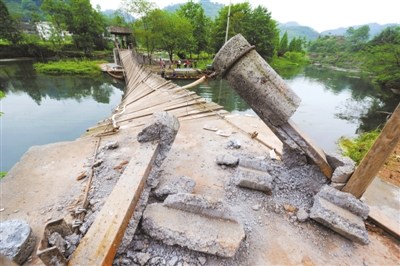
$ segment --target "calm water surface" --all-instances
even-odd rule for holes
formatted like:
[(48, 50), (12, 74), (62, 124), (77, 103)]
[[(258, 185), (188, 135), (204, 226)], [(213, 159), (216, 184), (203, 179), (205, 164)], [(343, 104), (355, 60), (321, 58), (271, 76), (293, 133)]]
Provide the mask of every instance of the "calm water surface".
[(118, 105), (123, 94), (124, 83), (117, 83), (107, 76), (102, 76), (94, 78), (85, 78), (74, 76), (50, 76), (35, 73), (32, 67), (32, 62), (16, 62), (0, 63), (0, 81), (1, 89), (6, 92), (6, 97), (0, 101), (1, 111), (5, 114), (1, 115), (1, 138), (0, 142), (1, 148), (1, 171), (8, 171), (31, 146), (61, 141), (74, 140), (84, 133), (87, 128), (94, 125), (111, 114), (112, 109)]
[[(0, 88), (6, 92), (6, 97), (0, 101), (1, 111), (5, 113), (1, 118), (1, 171), (8, 171), (31, 146), (61, 141), (74, 140), (84, 133), (87, 128), (94, 125), (99, 121), (109, 116), (111, 112), (119, 103), (123, 94), (124, 83), (118, 83), (106, 75), (94, 78), (88, 78), (65, 76), (51, 76), (35, 74), (32, 67), (32, 62), (15, 62), (11, 63), (0, 63)], [(338, 151), (337, 141), (341, 136), (354, 137), (359, 132), (373, 130), (384, 122), (388, 112), (392, 112), (400, 99), (400, 95), (386, 94), (374, 88), (368, 80), (350, 76), (346, 73), (328, 70), (324, 70), (310, 67), (284, 77), (284, 79), (302, 100), (301, 104), (292, 118), (302, 131), (309, 135), (315, 143), (326, 151), (331, 152)], [(200, 95), (209, 101), (213, 101), (225, 107), (228, 111), (244, 113), (254, 113), (249, 107), (229, 86), (225, 81), (215, 80), (193, 89)]]

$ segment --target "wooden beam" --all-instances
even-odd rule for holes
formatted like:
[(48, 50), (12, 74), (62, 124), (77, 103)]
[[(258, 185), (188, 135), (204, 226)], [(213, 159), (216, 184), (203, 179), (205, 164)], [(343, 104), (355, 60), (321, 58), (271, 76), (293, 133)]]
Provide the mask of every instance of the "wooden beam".
[(87, 233), (83, 238), (70, 260), (68, 265), (112, 265), (116, 253), (130, 219), (139, 200), (148, 176), (152, 168), (153, 163), (158, 152), (159, 143), (148, 143), (138, 144), (130, 162), (116, 185)]
[(387, 122), (380, 134), (353, 174), (345, 186), (342, 191), (351, 193), (358, 198), (362, 196), (388, 158), (394, 150), (400, 139), (400, 103), (398, 105)]

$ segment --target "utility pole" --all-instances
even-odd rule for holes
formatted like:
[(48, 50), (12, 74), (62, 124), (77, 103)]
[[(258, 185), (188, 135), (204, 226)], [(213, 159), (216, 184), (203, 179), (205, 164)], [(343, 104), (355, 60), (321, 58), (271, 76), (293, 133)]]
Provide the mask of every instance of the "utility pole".
[(231, 4), (231, 0), (230, 1), (228, 11), (227, 23), (226, 32), (225, 39), (225, 43), (227, 42), (228, 38), (229, 25), (230, 21)]

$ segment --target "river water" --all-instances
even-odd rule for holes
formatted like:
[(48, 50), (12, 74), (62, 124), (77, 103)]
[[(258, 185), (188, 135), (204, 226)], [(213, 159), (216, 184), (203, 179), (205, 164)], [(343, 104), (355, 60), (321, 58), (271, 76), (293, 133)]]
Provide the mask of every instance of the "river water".
[(7, 96), (0, 101), (0, 106), (2, 114), (1, 119), (1, 137), (0, 141), (1, 149), (0, 159), (1, 163), (1, 171), (8, 171), (31, 146), (63, 141), (74, 140), (83, 134), (87, 129), (103, 119), (110, 116), (112, 109), (118, 105), (123, 95), (124, 83), (118, 82), (106, 75), (93, 78), (85, 78), (74, 76), (53, 76), (36, 74), (30, 61), (21, 62), (0, 62), (0, 86)]
[[(106, 75), (94, 78), (85, 78), (73, 76), (51, 76), (34, 73), (31, 60), (22, 62), (0, 62), (0, 80), (1, 90), (6, 91), (6, 97), (0, 101), (0, 111), (4, 113), (1, 117), (1, 136), (0, 171), (8, 171), (31, 146), (61, 141), (74, 140), (84, 133), (87, 128), (94, 125), (111, 114), (112, 109), (118, 105), (123, 94), (124, 84), (116, 81)], [(392, 94), (384, 94), (376, 90), (369, 81), (341, 72), (319, 69), (311, 67), (299, 70), (295, 73), (287, 74), (284, 78), (288, 84), (302, 99), (302, 103), (291, 119), (318, 145), (326, 151), (332, 152), (338, 150), (337, 141), (341, 136), (352, 137), (356, 136), (358, 132), (375, 128), (384, 122), (388, 112), (392, 112), (399, 101), (400, 97)], [(215, 80), (193, 89), (199, 94), (206, 99), (224, 106), (227, 111), (251, 114), (254, 113), (248, 106), (229, 86), (225, 81)]]

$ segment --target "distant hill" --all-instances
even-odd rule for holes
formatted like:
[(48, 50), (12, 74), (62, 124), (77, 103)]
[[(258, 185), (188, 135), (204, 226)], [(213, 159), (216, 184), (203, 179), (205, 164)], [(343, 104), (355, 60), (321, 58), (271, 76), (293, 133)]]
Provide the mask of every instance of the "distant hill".
[[(122, 12), (121, 14), (125, 20), (125, 21), (129, 23), (130, 22), (134, 22), (135, 20), (135, 18), (133, 16), (126, 12)], [(101, 11), (101, 13), (110, 18), (112, 18), (118, 10), (106, 9), (108, 10)]]
[[(210, 0), (199, 0), (199, 2), (202, 6), (205, 12), (205, 15), (213, 19), (217, 16), (220, 9), (224, 7), (224, 5), (223, 4), (211, 2)], [(172, 5), (167, 6), (163, 9), (171, 12), (175, 12), (182, 4), (174, 4)]]
[(310, 27), (306, 26), (299, 25), (297, 22), (289, 22), (285, 23), (280, 23), (278, 24), (278, 28), (280, 32), (280, 37), (282, 37), (286, 31), (287, 33), (289, 41), (290, 40), (294, 38), (303, 38), (303, 37), (307, 40), (314, 40), (318, 38), (319, 34), (318, 32)]
[[(383, 30), (387, 27), (396, 26), (400, 26), (400, 24), (393, 23), (387, 24), (382, 25), (377, 23), (370, 23), (365, 25), (367, 25), (370, 27), (370, 38), (371, 38), (377, 35)], [(347, 30), (347, 29), (351, 27), (347, 27), (345, 28), (343, 27), (335, 29), (334, 29), (321, 32), (321, 35), (330, 35), (343, 36), (345, 35)], [(364, 25), (355, 25), (357, 26), (351, 26), (356, 29)]]

